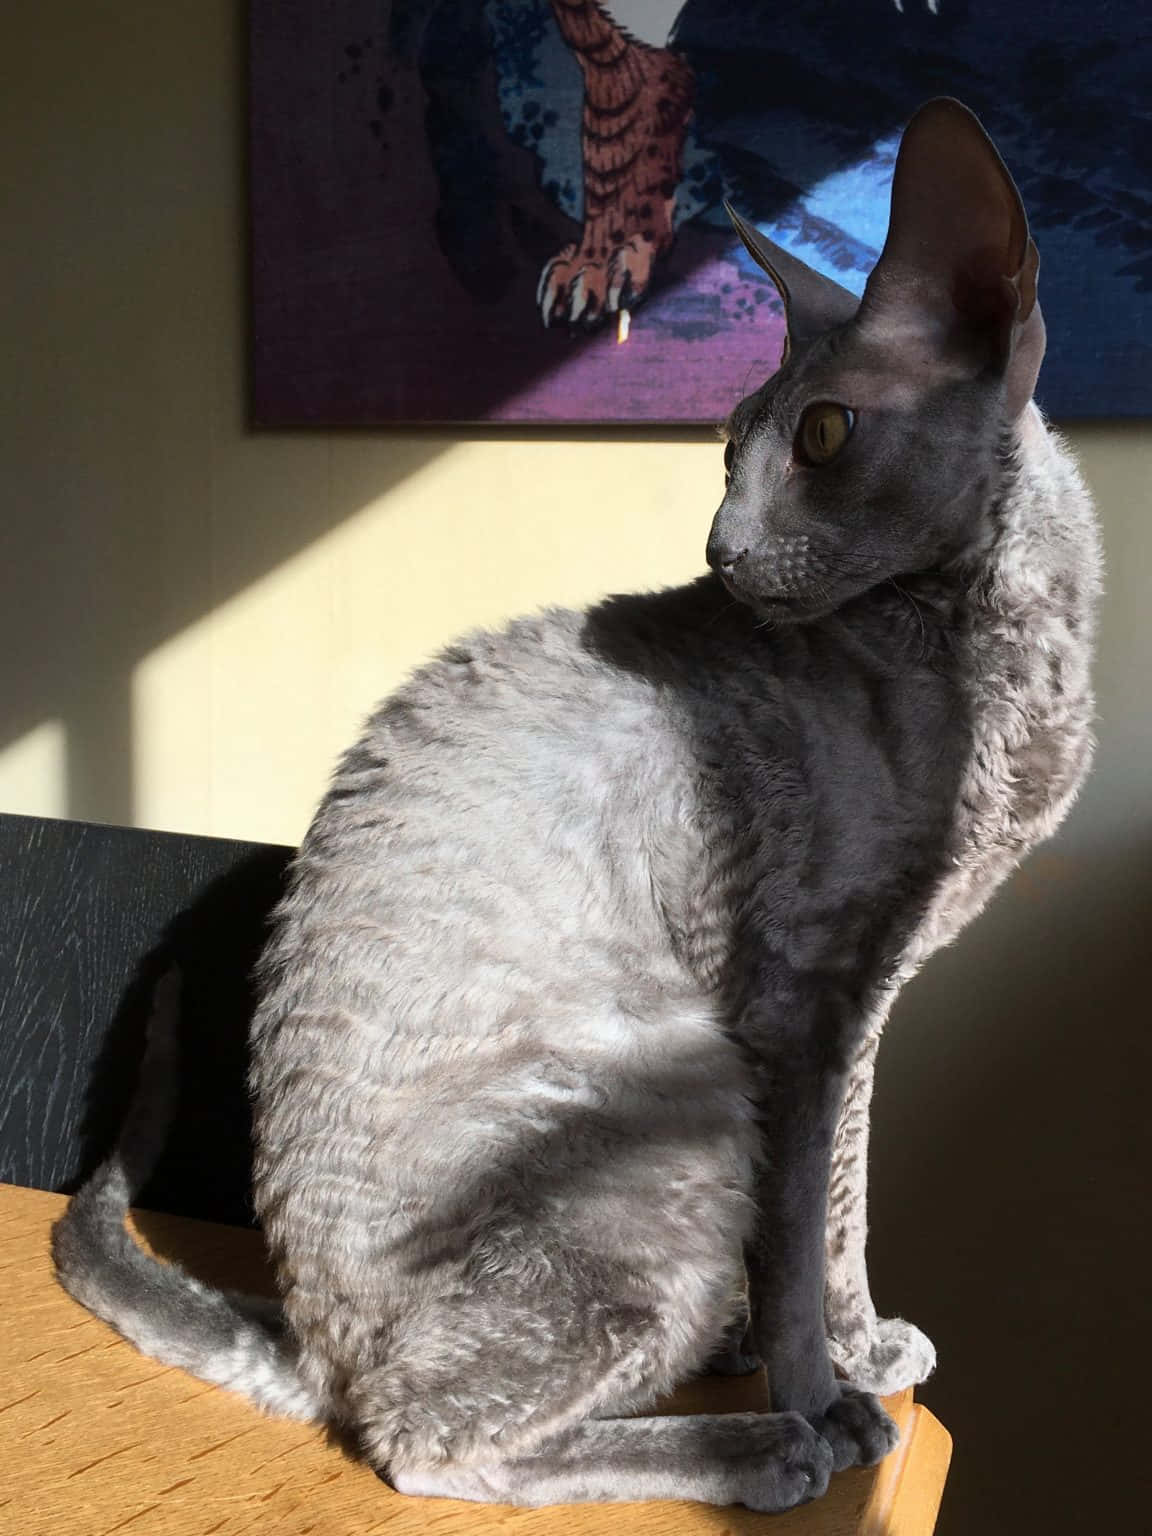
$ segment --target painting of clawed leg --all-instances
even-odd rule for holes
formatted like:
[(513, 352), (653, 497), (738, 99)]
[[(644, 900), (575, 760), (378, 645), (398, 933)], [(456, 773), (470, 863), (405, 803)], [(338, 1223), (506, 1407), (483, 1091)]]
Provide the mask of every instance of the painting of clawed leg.
[(591, 0), (551, 0), (560, 33), (579, 64), (583, 80), (581, 155), (584, 214), (580, 240), (568, 243), (543, 267), (538, 294), (542, 321), (593, 324), (640, 300), (647, 290), (655, 263), (670, 245), (684, 139), (696, 92), (692, 68), (670, 42), (682, 2), (642, 4), (621, 0), (608, 7)]

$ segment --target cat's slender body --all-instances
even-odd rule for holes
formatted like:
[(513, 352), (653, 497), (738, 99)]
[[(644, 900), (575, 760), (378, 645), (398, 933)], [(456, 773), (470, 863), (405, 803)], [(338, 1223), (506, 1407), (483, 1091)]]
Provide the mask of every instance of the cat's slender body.
[[(894, 1431), (874, 1398), (833, 1378), (832, 1357), (881, 1372), (927, 1343), (908, 1325), (876, 1323), (863, 1264), (863, 1154), (874, 1041), (899, 983), (970, 918), (1023, 853), (1056, 825), (1086, 772), (1091, 749), (1088, 659), (1099, 562), (1090, 501), (1069, 458), (1028, 401), (1044, 335), (1029, 295), (1036, 263), (1014, 190), (980, 131), (955, 104), (936, 104), (918, 117), (894, 192), (893, 231), (865, 305), (749, 241), (787, 293), (793, 357), (729, 422), (731, 481), (708, 548), (715, 575), (670, 592), (613, 599), (586, 613), (551, 613), (459, 642), (383, 705), (341, 765), (301, 850), (266, 960), (253, 1037), (258, 1209), (282, 1280), (284, 1334), (246, 1304), (152, 1274), (116, 1224), (132, 1182), (115, 1161), (76, 1202), (56, 1241), (64, 1283), (144, 1347), (283, 1411), (342, 1419), (401, 1491), (525, 1503), (668, 1496), (781, 1509), (822, 1491), (831, 1469), (883, 1455)], [(756, 1342), (781, 1413), (678, 1419), (634, 1417), (704, 1363), (740, 1313), (746, 1263)], [(953, 140), (961, 227), (925, 256), (923, 186)], [(968, 286), (993, 259), (976, 303), (915, 261), (953, 263)], [(901, 367), (885, 361), (897, 333)]]

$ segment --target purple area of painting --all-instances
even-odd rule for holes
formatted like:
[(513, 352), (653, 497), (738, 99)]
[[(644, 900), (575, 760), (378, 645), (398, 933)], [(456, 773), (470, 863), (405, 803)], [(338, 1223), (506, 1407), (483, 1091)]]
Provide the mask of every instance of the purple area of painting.
[(413, 61), (383, 48), (373, 5), (345, 5), (335, 22), (325, 8), (255, 1), (252, 112), (253, 324), (251, 384), (253, 419), (263, 425), (473, 421), (713, 423), (724, 418), (748, 381), (760, 382), (781, 352), (782, 320), (770, 285), (736, 255), (737, 243), (726, 231), (690, 226), (682, 231), (647, 300), (632, 313), (629, 340), (618, 345), (615, 320), (597, 333), (543, 327), (535, 296), (541, 268), (578, 230), (540, 189), (536, 157), (507, 139), (493, 90), (474, 93), (475, 135), (492, 140), (490, 182), (453, 206), (467, 222), (467, 240), (453, 244), (439, 175), (426, 140), (427, 95)]
[(615, 324), (581, 346), (553, 372), (536, 379), (527, 390), (502, 397), (489, 420), (594, 421), (622, 415), (640, 422), (719, 422), (737, 400), (774, 371), (785, 341), (782, 307), (765, 281), (744, 274), (733, 240), (716, 231), (689, 228), (681, 233), (653, 295), (630, 316), (626, 340), (620, 342)]

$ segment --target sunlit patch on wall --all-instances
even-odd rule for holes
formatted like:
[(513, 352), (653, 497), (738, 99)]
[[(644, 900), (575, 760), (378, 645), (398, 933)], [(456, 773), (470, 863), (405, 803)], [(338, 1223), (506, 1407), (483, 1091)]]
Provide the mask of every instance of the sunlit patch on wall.
[[(426, 462), (414, 454), (401, 493), (378, 490), (396, 480), (397, 443), (385, 437), (337, 443), (332, 450), (330, 495), (337, 506), (355, 508), (336, 527), (151, 652), (137, 664), (132, 677), (134, 821), (144, 826), (287, 843), (301, 837), (340, 751), (351, 742), (368, 710), (421, 662), (462, 632), (549, 605), (580, 606), (607, 592), (673, 584), (699, 572), (711, 513), (722, 491), (721, 455), (714, 439), (673, 448), (666, 441), (565, 444), (562, 474), (557, 472), (556, 444), (548, 439), (475, 441), (450, 445)], [(229, 571), (231, 528), (217, 533), (214, 564)]]
[(0, 749), (0, 809), (12, 813), (56, 817), (65, 816), (69, 813), (68, 792), (67, 734), (63, 721), (54, 719), (45, 721), (20, 738)]

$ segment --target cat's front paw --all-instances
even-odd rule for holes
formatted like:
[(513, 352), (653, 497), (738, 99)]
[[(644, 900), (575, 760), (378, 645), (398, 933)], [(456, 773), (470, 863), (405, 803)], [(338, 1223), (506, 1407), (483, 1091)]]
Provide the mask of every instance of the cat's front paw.
[(739, 1502), (756, 1511), (768, 1513), (782, 1512), (821, 1497), (826, 1492), (833, 1465), (831, 1448), (825, 1439), (798, 1413), (757, 1414), (753, 1421), (753, 1455), (748, 1458), (742, 1486), (738, 1494)]
[(842, 1382), (839, 1396), (825, 1412), (808, 1421), (831, 1448), (834, 1472), (854, 1466), (873, 1466), (894, 1448), (900, 1438), (897, 1426), (874, 1395)]
[(892, 1394), (922, 1383), (930, 1376), (936, 1365), (936, 1350), (930, 1339), (916, 1326), (900, 1318), (876, 1319), (874, 1325), (853, 1335), (849, 1341), (829, 1336), (828, 1343), (829, 1353), (836, 1368), (857, 1386), (882, 1396)]

